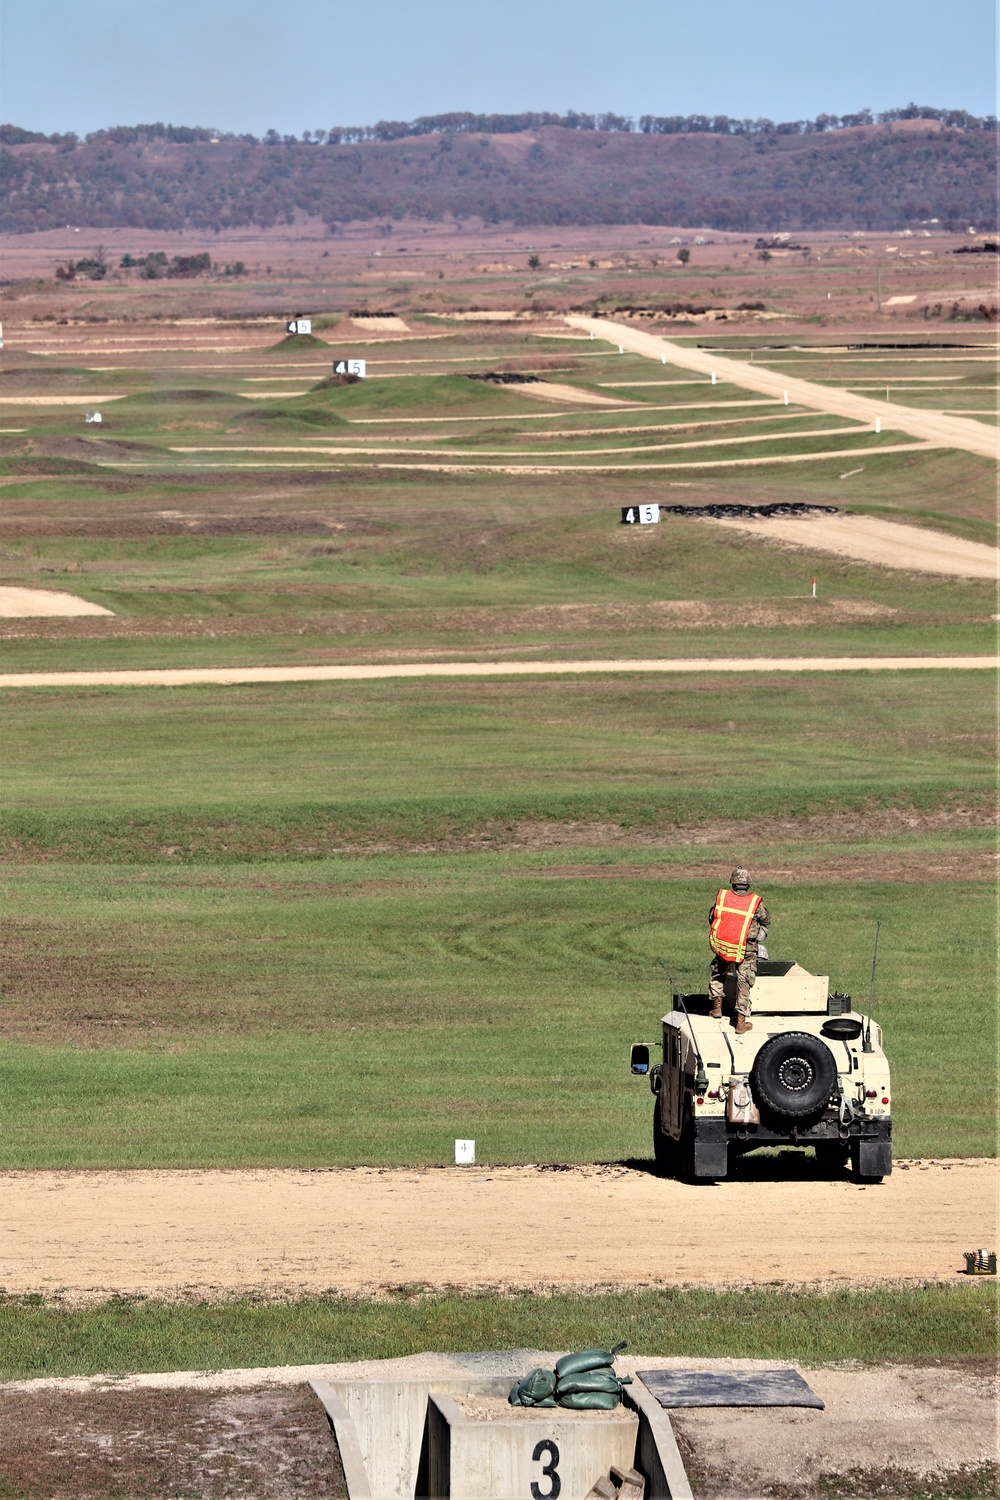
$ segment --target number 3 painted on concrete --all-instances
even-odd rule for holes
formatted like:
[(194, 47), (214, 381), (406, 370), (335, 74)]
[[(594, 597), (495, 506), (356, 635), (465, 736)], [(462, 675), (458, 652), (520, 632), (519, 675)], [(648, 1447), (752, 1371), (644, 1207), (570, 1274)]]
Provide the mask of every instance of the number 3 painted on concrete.
[(532, 1500), (557, 1500), (561, 1492), (561, 1479), (557, 1472), (560, 1455), (556, 1443), (550, 1439), (545, 1439), (536, 1444), (532, 1454), (532, 1461), (538, 1461), (547, 1455), (549, 1460), (542, 1468), (542, 1475), (551, 1481), (549, 1489), (543, 1491), (535, 1481), (531, 1482), (530, 1491)]

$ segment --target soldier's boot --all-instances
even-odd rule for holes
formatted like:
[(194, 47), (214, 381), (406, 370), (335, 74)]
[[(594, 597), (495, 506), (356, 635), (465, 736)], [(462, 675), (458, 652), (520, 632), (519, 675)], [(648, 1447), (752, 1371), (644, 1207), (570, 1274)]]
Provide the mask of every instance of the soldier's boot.
[(709, 1013), (710, 1017), (718, 1019), (722, 1018), (723, 1013), (722, 1008), (722, 996), (717, 996), (713, 998), (712, 1008)]
[(738, 1012), (735, 1030), (737, 1035), (742, 1035), (753, 1029), (752, 1024), (746, 1015)]

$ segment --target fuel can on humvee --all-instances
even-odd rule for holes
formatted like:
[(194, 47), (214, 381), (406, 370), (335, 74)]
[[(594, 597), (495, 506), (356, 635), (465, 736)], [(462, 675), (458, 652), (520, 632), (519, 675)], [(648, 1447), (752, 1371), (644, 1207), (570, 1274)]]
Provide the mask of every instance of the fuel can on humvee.
[(700, 1181), (726, 1178), (732, 1158), (762, 1145), (811, 1147), (833, 1173), (849, 1163), (856, 1181), (876, 1184), (892, 1171), (890, 1076), (880, 1026), (851, 1009), (851, 996), (829, 992), (828, 977), (813, 975), (793, 961), (761, 960), (753, 990), (753, 1029), (738, 1036), (728, 1017), (712, 1019), (708, 994), (674, 993), (672, 1010), (662, 1019), (662, 1060), (651, 1063), (649, 1045), (632, 1047), (631, 1072), (647, 1075), (654, 1097), (653, 1144), (658, 1173)]

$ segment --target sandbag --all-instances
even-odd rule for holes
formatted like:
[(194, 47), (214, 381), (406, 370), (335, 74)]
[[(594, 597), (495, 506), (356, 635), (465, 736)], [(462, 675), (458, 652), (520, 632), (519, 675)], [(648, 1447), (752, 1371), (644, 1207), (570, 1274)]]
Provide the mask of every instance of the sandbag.
[(559, 1397), (558, 1404), (563, 1407), (570, 1409), (583, 1410), (613, 1410), (619, 1403), (619, 1394), (608, 1391), (583, 1391)]
[(565, 1377), (604, 1367), (612, 1367), (615, 1356), (628, 1345), (624, 1340), (611, 1350), (595, 1349), (588, 1349), (564, 1356), (557, 1363), (555, 1367), (556, 1375), (560, 1381)]
[(619, 1392), (621, 1385), (631, 1383), (631, 1378), (626, 1376), (619, 1378), (611, 1368), (602, 1368), (569, 1376), (559, 1382), (555, 1392), (558, 1400), (567, 1394), (575, 1394), (587, 1391), (602, 1391)]
[(508, 1398), (510, 1404), (531, 1407), (544, 1405), (555, 1406), (554, 1394), (556, 1382), (555, 1372), (536, 1367), (512, 1388)]

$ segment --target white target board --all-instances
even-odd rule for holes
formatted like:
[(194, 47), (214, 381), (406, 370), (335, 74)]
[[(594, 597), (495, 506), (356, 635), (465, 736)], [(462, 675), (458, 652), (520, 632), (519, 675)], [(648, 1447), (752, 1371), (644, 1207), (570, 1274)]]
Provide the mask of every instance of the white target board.
[(287, 333), (294, 335), (310, 335), (312, 331), (312, 323), (311, 318), (298, 318), (290, 321), (287, 325)]
[(335, 360), (333, 366), (333, 373), (337, 375), (351, 375), (362, 379), (366, 378), (366, 360), (345, 358)]
[(621, 507), (621, 524), (626, 525), (641, 524), (639, 525), (656, 524), (660, 521), (660, 508), (658, 504), (646, 504), (626, 507)]

